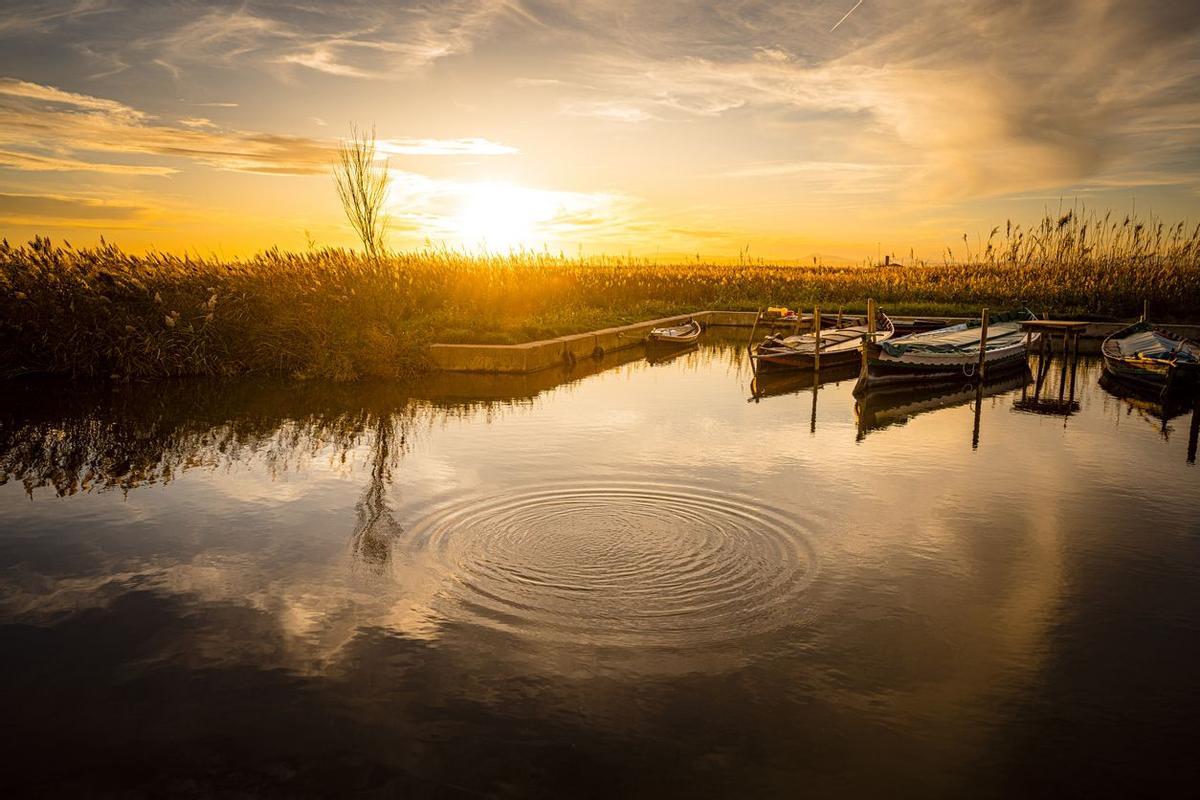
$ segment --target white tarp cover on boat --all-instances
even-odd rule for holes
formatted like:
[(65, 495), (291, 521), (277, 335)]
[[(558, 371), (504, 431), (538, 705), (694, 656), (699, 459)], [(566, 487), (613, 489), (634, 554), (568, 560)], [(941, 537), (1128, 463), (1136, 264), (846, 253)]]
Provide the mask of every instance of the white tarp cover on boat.
[[(977, 323), (969, 326), (964, 324), (926, 333), (903, 337), (886, 342), (882, 346), (885, 351), (894, 356), (910, 352), (960, 353), (978, 352), (980, 339), (980, 329)], [(1019, 343), (1025, 335), (1016, 321), (998, 323), (989, 326), (986, 350), (993, 350)]]
[(1186, 349), (1180, 350), (1182, 342), (1171, 339), (1153, 330), (1148, 330), (1136, 333), (1121, 339), (1117, 342), (1123, 356), (1170, 360), (1180, 357), (1186, 360), (1192, 360), (1194, 356)]

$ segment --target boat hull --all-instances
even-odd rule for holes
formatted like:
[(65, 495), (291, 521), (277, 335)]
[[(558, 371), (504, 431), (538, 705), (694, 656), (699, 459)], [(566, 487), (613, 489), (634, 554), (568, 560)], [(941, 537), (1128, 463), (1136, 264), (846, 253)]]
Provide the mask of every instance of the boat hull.
[[(812, 370), (815, 365), (813, 354), (796, 352), (774, 353), (758, 351), (755, 355), (755, 359), (760, 370)], [(820, 364), (822, 369), (829, 367), (851, 365), (859, 363), (861, 359), (859, 350), (842, 351), (821, 354)]]
[[(866, 367), (855, 388), (855, 394), (861, 394), (873, 387), (925, 383), (974, 381), (979, 379), (978, 353), (940, 354), (925, 353), (917, 355), (891, 356), (878, 344), (868, 344)], [(1008, 347), (995, 349), (986, 353), (984, 370), (988, 379), (1027, 368), (1028, 349), (1024, 341)]]
[(1104, 359), (1106, 372), (1120, 380), (1158, 389), (1164, 388), (1171, 379), (1172, 367), (1168, 364), (1131, 364), (1127, 359), (1115, 358), (1105, 353)]

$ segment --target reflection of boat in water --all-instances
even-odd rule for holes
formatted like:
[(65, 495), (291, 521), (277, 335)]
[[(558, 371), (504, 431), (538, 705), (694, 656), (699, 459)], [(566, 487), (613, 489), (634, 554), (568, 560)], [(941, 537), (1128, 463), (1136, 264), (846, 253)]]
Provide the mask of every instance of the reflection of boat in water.
[[(816, 356), (819, 352), (820, 368), (851, 364), (856, 364), (860, 361), (859, 350), (864, 339), (871, 332), (866, 320), (861, 318), (852, 318), (844, 324), (792, 336), (770, 335), (752, 349), (750, 356), (759, 370), (782, 369), (810, 370), (816, 366)], [(882, 342), (892, 337), (894, 330), (893, 322), (881, 311), (876, 313), (875, 342)]]
[(647, 338), (648, 344), (662, 346), (681, 346), (693, 344), (697, 342), (702, 331), (702, 325), (697, 321), (689, 319), (685, 324), (675, 326), (655, 328), (650, 331)]
[(750, 400), (755, 401), (768, 397), (795, 394), (811, 390), (814, 386), (814, 378), (818, 387), (856, 378), (859, 373), (859, 366), (855, 364), (844, 364), (827, 369), (823, 368), (817, 372), (809, 371), (787, 370), (760, 372), (754, 375), (750, 384)]
[[(1023, 370), (981, 383), (966, 380), (956, 385), (943, 384), (932, 386), (895, 386), (872, 389), (860, 395), (855, 404), (858, 421), (858, 438), (862, 438), (869, 432), (905, 423), (911, 418), (927, 412), (954, 407), (1020, 388), (1028, 383), (1032, 376), (1027, 366)], [(975, 438), (977, 442), (979, 409), (977, 403)]]
[[(862, 392), (877, 386), (931, 382), (949, 383), (976, 382), (980, 356), (982, 326), (980, 320), (972, 320), (932, 331), (894, 338), (889, 341), (865, 344), (867, 368), (855, 392)], [(1021, 321), (1037, 319), (1033, 312), (1024, 309), (998, 316), (989, 322), (986, 339), (983, 343), (983, 362), (987, 377), (999, 377), (1000, 373), (1027, 371), (1026, 358), (1028, 346), (1038, 339), (1039, 334), (1026, 334), (1020, 327)]]
[(1198, 439), (1200, 439), (1200, 396), (1187, 397), (1163, 392), (1156, 385), (1121, 380), (1106, 372), (1100, 379), (1100, 385), (1107, 393), (1121, 401), (1125, 405), (1127, 416), (1136, 413), (1159, 431), (1165, 441), (1173, 431), (1169, 422), (1191, 411), (1187, 455), (1187, 461), (1194, 464), (1196, 460)]
[(675, 347), (659, 347), (647, 346), (646, 351), (646, 360), (648, 364), (656, 365), (668, 363), (686, 354), (697, 352), (699, 349), (699, 344), (694, 342), (689, 345), (683, 345)]
[(1103, 341), (1102, 350), (1106, 371), (1116, 378), (1160, 389), (1177, 386), (1195, 386), (1200, 384), (1200, 347), (1191, 341), (1155, 327), (1150, 323), (1142, 320), (1112, 334)]

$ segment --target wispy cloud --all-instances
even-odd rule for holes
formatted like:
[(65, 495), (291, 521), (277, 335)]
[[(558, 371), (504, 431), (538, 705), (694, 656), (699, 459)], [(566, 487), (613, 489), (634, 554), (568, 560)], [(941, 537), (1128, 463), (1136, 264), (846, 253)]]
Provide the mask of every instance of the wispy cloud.
[(91, 15), (110, 13), (119, 9), (119, 5), (111, 0), (71, 0), (67, 2), (56, 2), (51, 0), (40, 2), (26, 2), (6, 8), (3, 17), (0, 17), (0, 35), (18, 34), (51, 30), (64, 23), (72, 22)]
[[(631, 119), (670, 119), (670, 113), (716, 117), (743, 110), (778, 127), (794, 126), (800, 145), (811, 125), (843, 126), (842, 141), (827, 136), (821, 161), (866, 151), (881, 159), (912, 165), (903, 184), (923, 195), (949, 199), (1002, 194), (1036, 188), (1067, 187), (1108, 176), (1115, 169), (1148, 169), (1185, 159), (1193, 180), (1200, 180), (1200, 143), (1145, 132), (1148, 117), (1173, 128), (1193, 118), (1200, 93), (1200, 8), (1191, 4), (1149, 5), (1120, 0), (1103, 3), (1009, 4), (975, 0), (954, 4), (882, 0), (871, 5), (870, 28), (860, 25), (855, 37), (829, 36), (827, 15), (834, 6), (740, 3), (716, 13), (696, 13), (681, 24), (682, 9), (670, 3), (625, 19), (607, 3), (582, 3), (575, 11), (575, 25), (593, 45), (577, 57), (594, 90), (564, 100), (564, 109), (620, 107), (641, 110)], [(806, 41), (806, 56), (792, 59), (779, 42)], [(648, 42), (633, 52), (617, 39)]]
[(655, 118), (651, 112), (637, 105), (637, 101), (630, 103), (617, 101), (597, 100), (589, 101), (570, 101), (563, 103), (560, 109), (561, 113), (571, 116), (589, 117), (612, 122), (633, 123), (645, 122)]
[(7, 151), (0, 150), (0, 167), (31, 172), (69, 172), (80, 171), (110, 174), (146, 176), (164, 176), (174, 174), (178, 170), (163, 166), (121, 164), (87, 161), (76, 159)]
[(378, 151), (390, 155), (467, 155), (476, 156), (514, 154), (520, 152), (517, 148), (477, 137), (469, 137), (458, 139), (385, 139), (378, 143)]
[(67, 106), (82, 110), (96, 111), (133, 118), (141, 118), (145, 116), (120, 102), (61, 90), (53, 87), (7, 77), (0, 77), (0, 94), (8, 97), (39, 101), (58, 106)]
[[(43, 2), (0, 22), (0, 36), (39, 33), (50, 37), (67, 29), (87, 37), (87, 55), (103, 65), (97, 76), (142, 65), (155, 65), (181, 81), (192, 68), (206, 69), (215, 65), (296, 68), (350, 78), (392, 79), (416, 71), (442, 58), (465, 53), (503, 17), (522, 18), (521, 4), (507, 0), (413, 2), (400, 5), (359, 0), (331, 0), (304, 5), (260, 0), (182, 0), (168, 4), (95, 2)], [(104, 19), (87, 19), (103, 10)]]
[(36, 225), (86, 227), (126, 227), (134, 225), (147, 216), (148, 208), (139, 205), (64, 195), (0, 193), (0, 221), (15, 225)]
[[(121, 165), (95, 161), (83, 155), (97, 152), (116, 153), (187, 160), (218, 169), (273, 175), (309, 175), (327, 172), (337, 143), (327, 139), (220, 128), (206, 118), (186, 117), (167, 123), (119, 102), (12, 79), (0, 78), (0, 144), (9, 147), (0, 158), (0, 166), (31, 171), (89, 170), (102, 173), (140, 175), (167, 175), (177, 170), (160, 164)], [(481, 138), (452, 139), (384, 139), (380, 150), (391, 155), (423, 156), (466, 155), (478, 156), (512, 154), (516, 148)]]

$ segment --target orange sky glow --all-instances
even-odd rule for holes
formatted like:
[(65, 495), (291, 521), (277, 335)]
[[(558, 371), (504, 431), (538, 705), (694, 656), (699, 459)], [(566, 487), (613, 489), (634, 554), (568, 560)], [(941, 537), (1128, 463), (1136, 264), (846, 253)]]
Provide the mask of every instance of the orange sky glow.
[(391, 248), (532, 249), (566, 253), (727, 258), (744, 251), (768, 259), (855, 261), (885, 253), (940, 257), (946, 247), (1012, 221), (1029, 222), (1063, 204), (1156, 214), (1169, 222), (1200, 217), (1200, 8), (1195, 3), (1106, 0), (1048, 3), (816, 0), (809, 2), (632, 3), (619, 0), (436, 2), (137, 2), (133, 0), (49, 0), (8, 6), (0, 15), (0, 234), (16, 243), (41, 233), (82, 245), (104, 238), (136, 251), (150, 248), (244, 256), (265, 247), (353, 246), (356, 239), (341, 214), (329, 170), (337, 143), (355, 125), (375, 127), (394, 178), (388, 200)]

